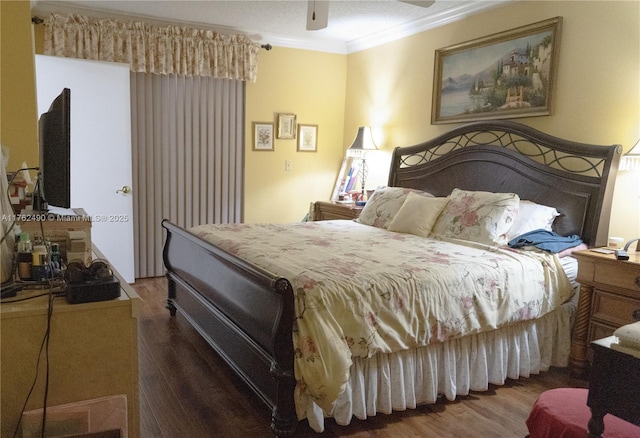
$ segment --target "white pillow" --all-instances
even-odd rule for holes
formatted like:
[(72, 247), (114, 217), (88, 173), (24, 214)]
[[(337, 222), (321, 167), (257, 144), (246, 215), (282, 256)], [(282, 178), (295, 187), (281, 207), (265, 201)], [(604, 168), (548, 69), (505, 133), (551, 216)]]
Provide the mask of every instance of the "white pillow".
[(543, 229), (547, 231), (552, 231), (553, 220), (561, 214), (555, 208), (535, 203), (531, 201), (521, 200), (519, 206), (519, 211), (510, 230), (507, 235), (507, 240), (509, 241), (523, 234), (539, 229)]
[(413, 192), (425, 197), (434, 197), (429, 193), (414, 189), (395, 187), (385, 187), (377, 188), (362, 210), (357, 221), (363, 224), (386, 229), (388, 225), (400, 209), (404, 202), (408, 194)]
[(491, 245), (504, 245), (508, 242), (507, 234), (513, 223), (518, 211), (519, 201), (519, 195), (512, 193), (495, 193), (479, 191), (466, 191), (458, 189), (454, 189), (449, 197), (449, 201), (433, 227), (432, 234)]
[(448, 202), (448, 198), (423, 197), (415, 193), (409, 193), (400, 209), (394, 218), (388, 225), (387, 229), (391, 231), (414, 234), (418, 236), (427, 237), (440, 214)]

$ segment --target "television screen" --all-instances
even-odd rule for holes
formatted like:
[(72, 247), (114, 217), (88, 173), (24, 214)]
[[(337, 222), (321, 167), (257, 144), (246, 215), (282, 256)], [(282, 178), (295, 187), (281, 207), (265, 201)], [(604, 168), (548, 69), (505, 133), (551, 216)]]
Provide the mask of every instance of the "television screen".
[(59, 96), (54, 99), (48, 111), (42, 114), (39, 120), (40, 185), (39, 190), (47, 205), (70, 209), (70, 89), (64, 88)]

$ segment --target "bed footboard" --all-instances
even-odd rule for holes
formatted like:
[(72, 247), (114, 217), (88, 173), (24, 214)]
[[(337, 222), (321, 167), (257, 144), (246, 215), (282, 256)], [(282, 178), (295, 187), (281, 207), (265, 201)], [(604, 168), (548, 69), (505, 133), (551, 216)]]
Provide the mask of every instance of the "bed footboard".
[(168, 306), (173, 316), (178, 312), (193, 326), (225, 361), (272, 410), (272, 431), (278, 436), (292, 436), (297, 425), (294, 401), (295, 378), (293, 368), (293, 354), (292, 333), (294, 316), (293, 291), (290, 282), (286, 279), (277, 277), (232, 255), (165, 220), (161, 224), (167, 231), (163, 257), (169, 283)]

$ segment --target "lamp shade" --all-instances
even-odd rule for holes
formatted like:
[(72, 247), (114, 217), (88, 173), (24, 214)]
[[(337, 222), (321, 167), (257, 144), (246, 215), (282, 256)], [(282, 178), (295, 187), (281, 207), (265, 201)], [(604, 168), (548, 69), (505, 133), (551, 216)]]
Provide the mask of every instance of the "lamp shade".
[(631, 170), (640, 171), (640, 139), (630, 151), (623, 155), (621, 158), (619, 166), (619, 170)]
[(370, 127), (359, 127), (356, 135), (352, 144), (347, 150), (347, 156), (354, 157), (362, 157), (366, 151), (371, 150), (376, 150), (377, 148), (373, 140)]

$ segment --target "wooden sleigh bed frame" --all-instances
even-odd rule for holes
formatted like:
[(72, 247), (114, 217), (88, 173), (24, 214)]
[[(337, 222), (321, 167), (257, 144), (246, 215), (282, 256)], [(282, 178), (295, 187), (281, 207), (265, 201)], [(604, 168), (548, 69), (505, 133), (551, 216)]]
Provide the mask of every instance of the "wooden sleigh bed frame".
[[(396, 148), (393, 153), (388, 185), (424, 190), (438, 196), (447, 196), (455, 189), (518, 193), (520, 198), (555, 207), (561, 214), (554, 223), (554, 231), (562, 235), (578, 234), (588, 246), (606, 246), (615, 175), (621, 151), (620, 145), (604, 146), (578, 143), (556, 138), (515, 122), (491, 121), (463, 125), (424, 143), (413, 146)], [(272, 431), (278, 436), (292, 436), (298, 423), (294, 400), (295, 384), (292, 336), (294, 317), (294, 293), (289, 279), (277, 277), (203, 240), (191, 233), (165, 220), (162, 224), (167, 233), (163, 256), (169, 282), (168, 305), (172, 316), (179, 312), (272, 410)]]

